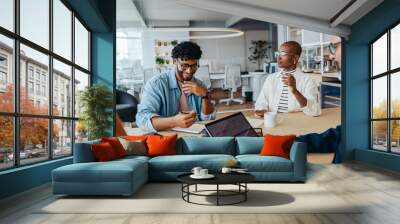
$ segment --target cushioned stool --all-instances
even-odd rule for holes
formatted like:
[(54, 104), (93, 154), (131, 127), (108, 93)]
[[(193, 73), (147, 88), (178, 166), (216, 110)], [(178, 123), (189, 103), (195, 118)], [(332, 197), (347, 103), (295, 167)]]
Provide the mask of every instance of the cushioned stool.
[(133, 159), (128, 157), (126, 159), (104, 162), (77, 163), (61, 167), (58, 168), (52, 171), (53, 187), (53, 193), (56, 194), (81, 195), (130, 195), (136, 192), (141, 186), (147, 182), (148, 178), (148, 166), (146, 157)]

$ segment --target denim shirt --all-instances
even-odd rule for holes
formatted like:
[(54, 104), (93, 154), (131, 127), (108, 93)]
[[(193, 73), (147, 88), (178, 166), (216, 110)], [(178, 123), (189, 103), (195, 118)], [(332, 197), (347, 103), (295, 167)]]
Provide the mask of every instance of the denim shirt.
[[(147, 82), (144, 88), (141, 101), (138, 107), (138, 111), (136, 117), (136, 123), (139, 128), (148, 131), (157, 132), (153, 126), (151, 120), (154, 116), (166, 117), (170, 117), (179, 113), (179, 100), (181, 92), (175, 76), (175, 70), (170, 70), (154, 77)], [(188, 102), (190, 110), (196, 111), (198, 121), (203, 120), (210, 120), (215, 119), (215, 110), (211, 113), (207, 115), (201, 112), (202, 104), (202, 98), (194, 94), (190, 94), (188, 97)], [(206, 86), (199, 80), (195, 78), (191, 80), (204, 87)]]

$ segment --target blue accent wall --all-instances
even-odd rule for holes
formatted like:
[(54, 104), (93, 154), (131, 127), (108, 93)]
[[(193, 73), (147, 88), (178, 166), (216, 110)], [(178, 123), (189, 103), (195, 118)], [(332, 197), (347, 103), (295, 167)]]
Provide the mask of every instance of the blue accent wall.
[(51, 179), (51, 171), (56, 168), (62, 166), (67, 165), (72, 163), (72, 157), (57, 160), (49, 161), (43, 163), (35, 164), (18, 168), (11, 170), (4, 171), (0, 173), (0, 180), (1, 186), (0, 195), (0, 199), (22, 192), (41, 185), (48, 183)]
[[(115, 91), (115, 36), (116, 28), (115, 24), (116, 14), (116, 0), (66, 0), (83, 20), (83, 21), (89, 28), (92, 33), (91, 42), (92, 45), (91, 58), (92, 83), (105, 83), (111, 90)], [(51, 180), (51, 171), (56, 168), (62, 166), (72, 163), (72, 157), (62, 159), (54, 160), (0, 172), (0, 199), (22, 192), (47, 183)], [(112, 126), (109, 131), (113, 131)]]
[(345, 56), (343, 56), (344, 66), (343, 68), (344, 76), (343, 82), (344, 86), (344, 99), (342, 123), (344, 131), (343, 141), (344, 159), (351, 160), (353, 159), (392, 170), (398, 170), (400, 162), (400, 157), (370, 150), (369, 149), (369, 107), (370, 103), (369, 92), (369, 62), (369, 44), (391, 26), (400, 21), (400, 0), (386, 0), (354, 24), (351, 27), (351, 35), (344, 45)]

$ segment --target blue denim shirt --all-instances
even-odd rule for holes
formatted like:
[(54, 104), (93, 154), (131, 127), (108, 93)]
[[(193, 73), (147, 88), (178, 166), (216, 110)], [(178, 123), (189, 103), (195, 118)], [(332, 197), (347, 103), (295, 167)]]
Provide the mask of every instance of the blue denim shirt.
[[(148, 131), (157, 132), (152, 125), (151, 118), (156, 116), (167, 117), (173, 116), (179, 113), (179, 100), (181, 92), (175, 76), (175, 70), (170, 70), (154, 77), (147, 82), (144, 88), (141, 101), (138, 107), (138, 111), (136, 117), (136, 123), (139, 128)], [(197, 120), (210, 120), (215, 119), (215, 109), (211, 114), (206, 115), (201, 112), (202, 105), (201, 101), (202, 101), (201, 97), (193, 94), (188, 95), (189, 103), (189, 109), (197, 112)], [(200, 80), (194, 78), (191, 80), (204, 87), (205, 85)]]

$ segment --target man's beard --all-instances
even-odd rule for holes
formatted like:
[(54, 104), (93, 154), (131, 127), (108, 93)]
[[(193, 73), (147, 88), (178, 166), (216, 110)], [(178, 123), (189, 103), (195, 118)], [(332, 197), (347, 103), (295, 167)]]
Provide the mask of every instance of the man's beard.
[(182, 80), (185, 81), (191, 81), (193, 76), (194, 75), (189, 75), (185, 76), (182, 72)]

